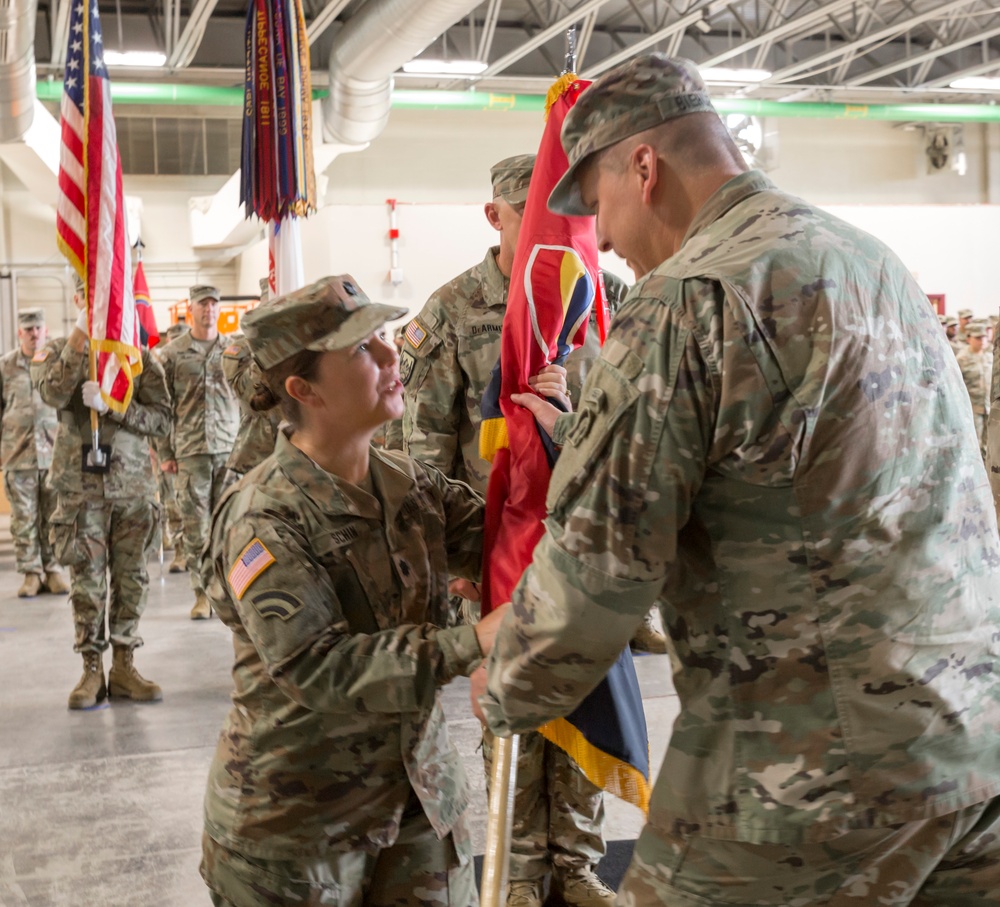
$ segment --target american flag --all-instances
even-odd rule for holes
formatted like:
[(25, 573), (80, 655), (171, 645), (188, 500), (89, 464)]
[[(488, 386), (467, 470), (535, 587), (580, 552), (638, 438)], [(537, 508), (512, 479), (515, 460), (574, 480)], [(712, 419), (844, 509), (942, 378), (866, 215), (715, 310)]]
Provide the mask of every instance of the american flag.
[(258, 537), (254, 538), (241, 553), (233, 565), (227, 578), (236, 597), (239, 601), (250, 585), (263, 571), (276, 562), (274, 558)]
[(131, 262), (122, 185), (122, 173), (111, 103), (110, 84), (104, 58), (97, 1), (72, 0), (67, 58), (61, 107), (62, 135), (57, 216), (57, 244), (86, 285), (91, 343), (91, 360), (97, 364), (91, 375), (100, 383), (104, 399), (115, 412), (124, 412), (131, 400), (134, 377), (141, 372), (140, 336), (131, 279)]

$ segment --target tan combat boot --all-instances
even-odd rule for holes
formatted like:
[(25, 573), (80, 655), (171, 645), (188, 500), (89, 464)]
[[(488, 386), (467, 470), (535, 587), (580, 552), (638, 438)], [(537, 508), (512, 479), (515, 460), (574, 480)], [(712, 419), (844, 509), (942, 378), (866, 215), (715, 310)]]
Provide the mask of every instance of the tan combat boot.
[(190, 613), (190, 620), (205, 620), (210, 618), (212, 613), (212, 609), (210, 601), (202, 591), (196, 594), (195, 603)]
[(508, 883), (506, 902), (507, 907), (542, 907), (543, 901), (543, 891), (544, 879), (536, 880), (513, 880)]
[(54, 570), (46, 571), (44, 585), (45, 589), (52, 594), (67, 594), (70, 590), (61, 573)]
[(188, 570), (186, 559), (183, 553), (178, 548), (174, 550), (174, 554), (168, 569), (168, 573), (180, 573), (185, 572)]
[(22, 598), (32, 598), (37, 596), (41, 590), (42, 586), (41, 578), (38, 574), (32, 573), (24, 574), (24, 580), (17, 592), (17, 597)]
[(613, 907), (615, 900), (615, 894), (596, 874), (590, 866), (571, 868), (559, 874), (560, 886), (563, 898), (570, 907)]
[(113, 651), (113, 662), (108, 677), (108, 692), (111, 697), (131, 699), (135, 701), (158, 701), (162, 699), (162, 691), (158, 685), (142, 677), (134, 667), (133, 658), (133, 649), (126, 646), (114, 646)]
[(667, 654), (667, 642), (666, 638), (656, 625), (652, 608), (646, 614), (642, 623), (629, 644), (633, 651), (655, 654)]
[(83, 653), (84, 671), (80, 680), (69, 696), (68, 705), (70, 709), (83, 709), (92, 708), (107, 697), (107, 689), (103, 672), (102, 656), (100, 652), (89, 651)]

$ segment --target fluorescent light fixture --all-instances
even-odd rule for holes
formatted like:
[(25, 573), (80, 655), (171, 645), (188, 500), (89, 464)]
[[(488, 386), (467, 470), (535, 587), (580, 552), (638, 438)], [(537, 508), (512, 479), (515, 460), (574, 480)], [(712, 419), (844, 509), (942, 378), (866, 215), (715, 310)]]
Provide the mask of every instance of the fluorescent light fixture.
[(699, 70), (704, 80), (708, 83), (739, 84), (763, 82), (772, 76), (772, 72), (766, 70), (749, 68), (741, 69), (734, 69), (723, 67), (706, 67)]
[(951, 82), (949, 88), (958, 89), (973, 91), (1000, 91), (1000, 77), (981, 77), (971, 77), (961, 78)]
[(167, 59), (164, 53), (152, 51), (123, 51), (104, 50), (104, 63), (109, 66), (152, 67), (162, 67)]
[(472, 60), (443, 60), (427, 58), (412, 59), (403, 65), (403, 72), (414, 74), (441, 75), (476, 75), (483, 72), (488, 66), (487, 62)]

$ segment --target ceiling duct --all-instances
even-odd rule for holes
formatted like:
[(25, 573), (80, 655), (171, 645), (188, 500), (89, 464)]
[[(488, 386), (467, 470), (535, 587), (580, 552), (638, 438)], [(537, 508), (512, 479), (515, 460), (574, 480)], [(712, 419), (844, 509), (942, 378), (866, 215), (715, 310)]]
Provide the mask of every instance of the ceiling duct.
[(20, 141), (32, 123), (35, 97), (34, 25), (36, 16), (37, 0), (0, 0), (0, 142)]
[(329, 58), (329, 96), (323, 102), (324, 137), (326, 141), (355, 145), (370, 142), (380, 134), (387, 122), (391, 106), (392, 74), (478, 5), (479, 0), (376, 0), (364, 5), (358, 14), (351, 18), (334, 39)]

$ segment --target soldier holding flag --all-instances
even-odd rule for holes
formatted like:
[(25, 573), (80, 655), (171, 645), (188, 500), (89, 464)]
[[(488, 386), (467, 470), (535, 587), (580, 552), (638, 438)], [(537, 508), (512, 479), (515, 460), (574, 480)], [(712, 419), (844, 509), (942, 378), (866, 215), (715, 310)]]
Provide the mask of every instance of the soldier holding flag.
[(636, 57), (584, 89), (562, 128), (569, 168), (550, 196), (549, 208), (570, 215), (596, 215), (597, 241), (646, 273), (626, 299), (587, 382), (578, 415), (562, 416), (534, 395), (516, 395), (563, 446), (549, 485), (546, 530), (518, 587), (487, 664), (487, 686), (473, 685), (490, 730), (505, 736), (571, 711), (608, 669), (652, 602), (660, 600), (672, 642), (680, 713), (620, 897), (628, 904), (868, 904), (973, 905), (1000, 901), (1000, 602), (1000, 536), (957, 365), (924, 294), (900, 260), (880, 242), (748, 171), (693, 64), (653, 54)]

